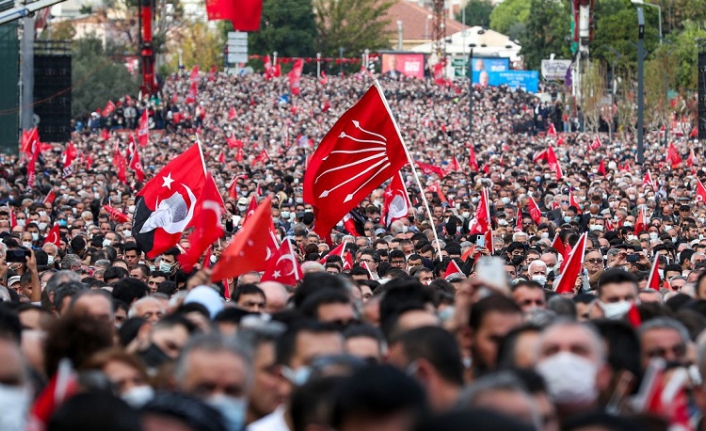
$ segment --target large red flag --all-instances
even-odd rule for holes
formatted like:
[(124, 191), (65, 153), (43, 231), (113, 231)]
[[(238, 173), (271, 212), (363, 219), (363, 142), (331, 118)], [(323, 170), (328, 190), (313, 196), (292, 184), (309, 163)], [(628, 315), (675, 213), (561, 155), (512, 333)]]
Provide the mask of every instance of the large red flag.
[(296, 59), (293, 67), (289, 73), (288, 72), (288, 76), (290, 87), (290, 92), (294, 95), (301, 95), (300, 82), (303, 69), (303, 59)]
[(102, 114), (103, 117), (107, 117), (111, 115), (115, 110), (116, 109), (116, 105), (110, 99), (106, 104), (105, 108), (103, 109)]
[(44, 240), (44, 244), (50, 243), (56, 245), (54, 246), (60, 247), (60, 228), (58, 224), (54, 224)]
[(408, 216), (410, 205), (408, 196), (400, 174), (398, 174), (393, 176), (389, 184), (384, 193), (384, 201), (382, 210), (381, 219), (387, 227), (394, 221), (399, 220)]
[(213, 179), (210, 175), (207, 178), (197, 209), (195, 211), (193, 221), (194, 231), (188, 236), (190, 247), (186, 252), (179, 255), (178, 260), (182, 269), (188, 273), (192, 271), (195, 263), (199, 260), (201, 256), (214, 242), (223, 236), (224, 230), (220, 220), (225, 210), (224, 204)]
[(265, 269), (265, 263), (270, 252), (268, 248), (271, 222), (271, 197), (267, 197), (258, 207), (254, 214), (248, 220), (234, 238), (230, 244), (223, 252), (220, 259), (213, 269), (212, 281), (217, 281), (238, 276), (249, 271), (261, 271)]
[(555, 249), (563, 258), (562, 263), (562, 267), (568, 260), (569, 251), (564, 243), (561, 238), (557, 231), (553, 240), (551, 247)]
[(402, 140), (381, 89), (375, 84), (362, 98), (341, 117), (323, 139), (312, 157), (304, 178), (304, 200), (314, 206), (315, 220), (314, 230), (322, 236), (327, 236), (333, 227), (352, 209), (356, 206), (377, 187), (400, 170), (407, 162), (406, 152), (403, 145)]
[(702, 183), (698, 178), (697, 180), (696, 194), (695, 201), (697, 202), (706, 203), (706, 189)]
[(53, 205), (54, 200), (55, 202), (56, 196), (56, 195), (53, 190), (50, 190), (50, 191), (45, 197), (42, 202), (43, 204), (48, 203)]
[(243, 32), (254, 32), (259, 30), (261, 17), (263, 0), (206, 0), (206, 7), (208, 20), (230, 20), (235, 30)]
[(539, 152), (534, 155), (534, 161), (537, 162), (541, 160), (546, 160), (549, 167), (556, 175), (556, 179), (560, 181), (563, 176), (563, 173), (555, 153), (553, 147), (549, 146), (544, 150)]
[(261, 280), (264, 281), (275, 281), (290, 286), (294, 286), (303, 278), (303, 274), (293, 249), (291, 241), (285, 239), (273, 256), (267, 262), (265, 270)]
[(549, 122), (549, 127), (547, 131), (547, 137), (556, 139), (557, 135), (557, 132), (555, 126), (553, 122)]
[(140, 146), (146, 146), (149, 142), (149, 121), (148, 112), (146, 108), (142, 114), (139, 122), (138, 131), (138, 141)]
[(539, 225), (541, 221), (541, 211), (538, 205), (534, 199), (530, 196), (528, 202), (528, 210), (531, 217), (535, 224)]
[(243, 220), (242, 221), (242, 225), (243, 225), (247, 222), (248, 218), (255, 214), (256, 209), (257, 211), (258, 205), (257, 200), (255, 195), (251, 196), (251, 197), (247, 208), (245, 214), (242, 215)]
[(138, 246), (146, 253), (148, 258), (152, 259), (177, 244), (181, 237), (184, 230), (192, 226), (194, 213), (206, 182), (206, 177), (199, 145), (195, 144), (168, 164), (156, 175), (152, 178), (138, 194), (137, 208), (134, 215), (132, 232), (137, 241)]
[(574, 247), (569, 256), (568, 261), (561, 271), (561, 277), (555, 290), (558, 294), (567, 293), (574, 294), (574, 287), (577, 279), (582, 271), (586, 240), (587, 235), (585, 232)]
[(642, 185), (644, 186), (648, 186), (654, 189), (655, 189), (655, 183), (651, 175), (651, 172), (648, 170), (645, 175), (643, 181)]
[(469, 234), (483, 234), (491, 228), (491, 220), (489, 208), (488, 192), (486, 188), (481, 191), (481, 195), (476, 207), (475, 217), (469, 224)]

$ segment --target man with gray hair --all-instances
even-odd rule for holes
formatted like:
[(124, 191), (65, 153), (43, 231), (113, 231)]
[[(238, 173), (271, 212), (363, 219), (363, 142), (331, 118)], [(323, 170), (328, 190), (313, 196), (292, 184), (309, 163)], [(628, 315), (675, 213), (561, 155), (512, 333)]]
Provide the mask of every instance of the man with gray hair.
[(132, 303), (129, 310), (128, 315), (129, 318), (138, 317), (142, 318), (151, 323), (156, 323), (163, 317), (166, 312), (160, 300), (154, 297), (146, 296)]
[(667, 317), (658, 317), (645, 322), (638, 328), (638, 335), (640, 340), (641, 352), (641, 361), (643, 369), (646, 369), (651, 359), (656, 358), (662, 358), (667, 362), (671, 362), (686, 365), (687, 347), (690, 342), (690, 338), (687, 328), (680, 322), (675, 319)]
[(218, 334), (198, 335), (189, 341), (181, 352), (176, 364), (175, 375), (177, 390), (181, 392), (201, 399), (220, 412), (229, 431), (237, 431), (242, 430), (245, 424), (248, 391), (251, 384), (251, 368), (250, 355), (231, 340)]

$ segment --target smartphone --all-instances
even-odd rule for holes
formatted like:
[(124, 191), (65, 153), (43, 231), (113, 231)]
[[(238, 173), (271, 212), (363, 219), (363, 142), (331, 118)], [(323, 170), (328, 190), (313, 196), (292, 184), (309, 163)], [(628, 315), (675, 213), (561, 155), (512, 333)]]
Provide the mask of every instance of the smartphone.
[(26, 263), (26, 258), (31, 256), (31, 251), (25, 248), (19, 248), (17, 249), (12, 249), (7, 251), (6, 256), (6, 262)]
[(483, 256), (479, 260), (475, 267), (476, 275), (479, 281), (495, 289), (499, 289), (509, 294), (509, 290), (507, 276), (504, 267), (505, 263), (503, 259), (497, 257), (487, 256)]
[(634, 263), (638, 262), (640, 257), (639, 255), (635, 253), (636, 254), (631, 254), (627, 255), (626, 260), (629, 263)]
[(483, 235), (479, 235), (477, 238), (475, 243), (478, 248), (485, 248), (485, 236)]

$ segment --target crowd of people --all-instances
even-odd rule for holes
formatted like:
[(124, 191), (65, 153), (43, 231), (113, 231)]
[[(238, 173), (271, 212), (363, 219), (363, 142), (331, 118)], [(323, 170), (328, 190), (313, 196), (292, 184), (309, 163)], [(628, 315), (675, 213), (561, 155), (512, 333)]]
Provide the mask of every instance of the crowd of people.
[[(290, 95), (287, 79), (202, 74), (193, 95), (193, 79), (186, 73), (169, 77), (157, 98), (121, 99), (108, 117), (95, 114), (71, 136), (79, 155), (70, 170), (61, 169), (65, 143), (53, 143), (40, 155), (32, 187), (24, 156), (3, 155), (0, 176), (0, 430), (181, 430), (216, 431), (591, 430), (706, 429), (702, 417), (706, 404), (706, 210), (697, 192), (704, 153), (699, 143), (677, 135), (672, 141), (684, 162), (672, 163), (657, 131), (646, 133), (645, 164), (637, 165), (635, 140), (627, 133), (599, 137), (580, 132), (546, 136), (552, 125), (562, 131), (561, 103), (543, 103), (533, 95), (503, 87), (475, 88), (470, 116), (468, 88), (460, 83), (439, 86), (430, 80), (378, 77), (414, 162), (439, 168), (420, 172), (416, 182), (409, 163), (401, 172), (411, 203), (407, 217), (388, 224), (381, 217), (385, 187), (383, 183), (358, 205), (359, 232), (347, 232), (341, 222), (328, 238), (314, 232), (312, 204), (303, 200), (302, 181), (310, 155), (334, 123), (373, 83), (368, 75), (320, 79), (302, 76), (300, 96)], [(152, 259), (136, 243), (131, 222), (139, 190), (167, 164), (197, 140), (203, 145), (205, 163), (225, 201), (225, 236), (214, 245), (211, 257), (189, 272), (180, 267), (178, 256), (190, 247), (187, 230), (174, 248)], [(212, 284), (210, 268), (240, 229), (250, 201), (270, 197), (278, 241), (291, 241), (305, 277), (294, 286), (263, 280), (261, 271)], [(148, 145), (137, 148), (147, 178), (140, 182), (131, 169), (123, 183), (114, 162), (115, 151), (124, 152), (144, 110), (149, 112), (152, 127)], [(554, 240), (571, 250), (584, 232), (587, 236), (573, 292), (555, 293), (567, 259)], [(473, 233), (473, 218), (487, 189), (492, 236)], [(533, 156), (552, 145), (563, 171), (559, 179), (555, 168)], [(126, 214), (128, 222), (113, 220), (106, 204)], [(45, 240), (54, 226), (59, 226), (59, 245)], [(343, 242), (350, 257), (327, 254)], [(653, 261), (658, 266), (658, 289), (650, 275)], [(542, 214), (530, 214), (530, 198), (537, 203)], [(461, 271), (449, 271), (452, 261)]]

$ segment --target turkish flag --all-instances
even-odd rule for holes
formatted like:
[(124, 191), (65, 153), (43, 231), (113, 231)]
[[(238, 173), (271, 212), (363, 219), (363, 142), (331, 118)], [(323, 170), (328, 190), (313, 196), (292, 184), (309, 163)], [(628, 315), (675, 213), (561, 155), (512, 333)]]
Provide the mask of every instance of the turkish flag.
[(533, 198), (534, 197), (529, 196), (528, 205), (528, 209), (530, 216), (535, 223), (535, 224), (539, 225), (541, 221), (541, 215), (542, 217), (541, 211), (537, 203), (536, 202)]
[(648, 170), (645, 175), (643, 181), (642, 185), (644, 186), (648, 186), (654, 189), (655, 189), (655, 183), (651, 175), (651, 172)]
[(629, 161), (626, 161), (622, 168), (619, 170), (623, 171), (628, 172), (630, 171), (630, 168)]
[(659, 291), (661, 286), (660, 279), (659, 270), (658, 272), (659, 266), (659, 255), (656, 255), (652, 264), (647, 283), (646, 287), (654, 289)]
[(453, 157), (451, 161), (448, 165), (446, 170), (446, 174), (448, 174), (452, 172), (460, 172), (461, 168), (459, 163), (456, 157)]
[(557, 132), (555, 126), (553, 122), (550, 122), (549, 127), (547, 133), (547, 137), (556, 139), (557, 135)]
[(590, 143), (589, 149), (594, 151), (600, 148), (601, 148), (602, 144), (599, 137), (597, 136), (596, 136), (591, 144)]
[(206, 183), (206, 175), (199, 146), (195, 144), (168, 164), (156, 175), (152, 178), (138, 194), (137, 208), (134, 214), (132, 231), (140, 249), (146, 253), (148, 258), (152, 259), (177, 244), (181, 237), (184, 230), (192, 226), (194, 213)]
[(254, 32), (259, 30), (261, 17), (263, 0), (206, 0), (206, 7), (207, 15), (209, 21), (216, 20), (230, 20), (235, 30), (243, 32)]
[(270, 160), (270, 159), (269, 155), (265, 149), (263, 149), (258, 155), (255, 159), (256, 162), (263, 164)]
[(136, 177), (139, 182), (143, 182), (145, 175), (137, 148), (134, 148), (130, 161), (129, 167), (135, 172)]
[(640, 209), (638, 213), (634, 227), (634, 234), (637, 235), (646, 230), (646, 226), (647, 224), (645, 214), (644, 215), (644, 210)]
[(290, 92), (294, 95), (301, 95), (300, 82), (303, 69), (303, 59), (296, 59), (293, 67), (288, 74), (288, 78), (290, 86)]
[(469, 146), (469, 164), (473, 172), (479, 172), (479, 166), (476, 158), (475, 151), (473, 144), (472, 144), (470, 145)]
[(580, 274), (583, 267), (583, 261), (587, 234), (583, 233), (568, 257), (567, 262), (561, 270), (561, 277), (555, 290), (558, 294), (567, 293), (574, 293), (574, 288), (576, 281)]
[(113, 162), (117, 169), (117, 174), (118, 178), (123, 184), (127, 184), (127, 173), (126, 169), (127, 167), (127, 163), (125, 159), (119, 151), (114, 156)]
[(420, 169), (425, 175), (429, 175), (436, 174), (440, 176), (444, 178), (445, 174), (444, 170), (439, 167), (429, 164), (423, 163), (418, 161), (414, 161)]
[(271, 223), (271, 197), (267, 197), (243, 226), (230, 244), (223, 252), (219, 261), (213, 269), (212, 281), (217, 281), (238, 276), (249, 271), (261, 271), (265, 269), (265, 263), (271, 252), (268, 248)]
[(408, 216), (410, 205), (409, 199), (403, 182), (400, 174), (398, 174), (393, 176), (384, 193), (384, 200), (381, 217), (386, 226), (390, 226), (392, 222), (399, 220)]
[(569, 194), (569, 204), (570, 206), (574, 206), (577, 210), (577, 214), (581, 214), (582, 212), (581, 208), (574, 195), (573, 196), (573, 192), (570, 191)]
[(46, 196), (43, 201), (42, 203), (44, 204), (45, 203), (53, 204), (56, 198), (56, 195), (52, 189)]
[(449, 279), (457, 277), (459, 275), (463, 276), (465, 279), (465, 275), (460, 268), (456, 262), (452, 259), (451, 259), (445, 270), (444, 277), (447, 282)]
[(706, 203), (706, 189), (699, 179), (697, 179), (696, 196), (695, 201), (697, 202)]
[(27, 131), (23, 130), (21, 140), (21, 152), (26, 154), (30, 158), (35, 150), (35, 147), (38, 146), (39, 142), (38, 130), (36, 126), (31, 129)]
[(407, 162), (406, 152), (403, 146), (402, 140), (380, 88), (373, 85), (363, 97), (340, 118), (324, 138), (311, 158), (304, 179), (304, 201), (314, 206), (315, 222), (314, 231), (325, 237), (344, 215), (357, 205), (377, 187), (400, 170)]
[(58, 247), (60, 246), (60, 229), (58, 224), (54, 224), (44, 240), (44, 244), (50, 243), (53, 244)]
[(138, 141), (140, 146), (146, 146), (149, 142), (149, 121), (148, 112), (146, 108), (142, 114), (139, 122), (138, 131)]
[(112, 219), (120, 223), (124, 223), (129, 221), (129, 219), (127, 215), (113, 207), (109, 205), (103, 205), (103, 209), (108, 212), (108, 213)]
[(603, 159), (601, 159), (599, 163), (598, 171), (597, 173), (603, 176), (606, 176), (607, 172), (605, 165), (605, 163)]
[(544, 150), (534, 155), (534, 161), (537, 162), (541, 160), (546, 160), (550, 168), (556, 175), (556, 179), (560, 181), (563, 176), (563, 172), (553, 149), (550, 145)]
[(671, 163), (672, 167), (674, 167), (680, 163), (682, 162), (681, 156), (680, 155), (673, 142), (670, 142), (667, 152), (667, 160)]
[(35, 400), (32, 406), (26, 429), (28, 431), (43, 431), (47, 429), (50, 420), (53, 415), (65, 401), (74, 395), (79, 392), (80, 388), (77, 374), (68, 359), (61, 360), (57, 371)]
[(285, 285), (294, 286), (303, 278), (303, 274), (291, 243), (288, 239), (282, 242), (279, 248), (272, 257), (267, 262), (261, 281), (275, 281)]
[(479, 201), (478, 201), (474, 219), (469, 224), (469, 234), (483, 234), (491, 228), (491, 219), (490, 215), (488, 194), (487, 189), (483, 188), (481, 194)]
[(193, 221), (194, 231), (188, 236), (190, 247), (186, 252), (179, 255), (178, 260), (182, 269), (188, 273), (192, 271), (195, 263), (199, 260), (202, 254), (216, 241), (224, 235), (224, 229), (221, 223), (221, 219), (225, 209), (223, 201), (218, 191), (215, 183), (212, 177), (208, 175), (204, 188), (198, 203), (198, 206), (194, 213)]
[(342, 257), (345, 250), (346, 242), (340, 244), (336, 247), (332, 249), (324, 256), (320, 259), (319, 260), (319, 264), (320, 262), (323, 266), (326, 263), (328, 256), (340, 256)]
[(242, 225), (244, 226), (248, 219), (250, 217), (254, 214), (258, 207), (258, 205), (257, 200), (255, 196), (252, 196), (249, 202), (249, 204), (246, 210), (245, 214), (242, 215)]
[(568, 261), (569, 250), (560, 237), (557, 231), (553, 240), (551, 247), (555, 249), (562, 256), (562, 260), (561, 267), (562, 269)]
[(72, 165), (78, 155), (78, 152), (72, 141), (69, 141), (64, 152), (62, 156), (63, 171), (64, 177), (69, 176), (73, 172)]

